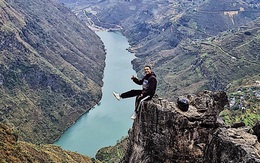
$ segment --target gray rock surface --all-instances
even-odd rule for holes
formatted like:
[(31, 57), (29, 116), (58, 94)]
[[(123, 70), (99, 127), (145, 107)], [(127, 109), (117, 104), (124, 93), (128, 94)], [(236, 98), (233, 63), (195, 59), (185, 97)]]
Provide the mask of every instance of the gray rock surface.
[(121, 162), (129, 162), (133, 163), (138, 162), (146, 163), (151, 162), (162, 162), (166, 163), (179, 162), (252, 162), (258, 162), (260, 158), (260, 145), (255, 135), (250, 134), (246, 128), (232, 128), (225, 125), (225, 124), (218, 115), (224, 108), (228, 101), (227, 97), (225, 92), (215, 92), (206, 91), (198, 93), (197, 95), (188, 95), (187, 97), (190, 101), (190, 105), (187, 112), (183, 112), (177, 107), (175, 103), (157, 98), (155, 98), (151, 101), (143, 103), (140, 114), (138, 116), (135, 120), (132, 128), (129, 132), (129, 144), (125, 155)]

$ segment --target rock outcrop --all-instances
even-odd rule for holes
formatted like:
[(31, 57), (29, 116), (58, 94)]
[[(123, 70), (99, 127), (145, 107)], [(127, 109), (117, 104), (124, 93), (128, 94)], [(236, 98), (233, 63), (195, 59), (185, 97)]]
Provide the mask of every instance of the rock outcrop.
[(225, 125), (224, 121), (218, 116), (228, 102), (228, 100), (225, 92), (215, 92), (205, 91), (199, 93), (196, 95), (188, 95), (186, 98), (190, 100), (190, 105), (188, 111), (184, 112), (179, 109), (176, 105), (177, 104), (156, 98), (155, 97), (152, 101), (144, 102), (139, 115), (135, 120), (132, 128), (129, 132), (129, 141), (125, 156), (121, 161), (122, 163), (133, 162), (131, 163), (140, 162), (144, 163), (153, 162), (163, 162), (167, 163), (180, 162), (236, 162), (260, 162), (260, 146), (256, 136), (249, 133), (247, 128), (232, 128)]
[(255, 135), (250, 134), (248, 130), (245, 128), (219, 128), (213, 135), (209, 135), (213, 138), (211, 138), (209, 143), (206, 147), (204, 154), (205, 158), (204, 157), (204, 162), (218, 163), (227, 162), (236, 162), (259, 163), (260, 161), (260, 144)]

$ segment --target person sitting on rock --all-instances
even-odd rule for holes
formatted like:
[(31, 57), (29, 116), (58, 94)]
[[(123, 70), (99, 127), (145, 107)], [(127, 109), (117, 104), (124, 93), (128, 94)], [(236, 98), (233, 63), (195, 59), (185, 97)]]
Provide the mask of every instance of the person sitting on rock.
[(135, 119), (138, 111), (137, 112), (137, 108), (139, 104), (142, 99), (149, 100), (151, 100), (155, 93), (157, 85), (157, 81), (155, 73), (153, 72), (152, 71), (150, 66), (147, 65), (144, 67), (145, 75), (140, 81), (138, 78), (133, 75), (131, 78), (133, 81), (134, 82), (139, 85), (142, 85), (142, 90), (134, 90), (134, 89), (123, 93), (121, 94), (114, 92), (113, 93), (113, 94), (116, 98), (118, 100), (126, 98), (135, 97), (136, 95), (136, 105), (134, 114), (130, 117), (133, 119)]

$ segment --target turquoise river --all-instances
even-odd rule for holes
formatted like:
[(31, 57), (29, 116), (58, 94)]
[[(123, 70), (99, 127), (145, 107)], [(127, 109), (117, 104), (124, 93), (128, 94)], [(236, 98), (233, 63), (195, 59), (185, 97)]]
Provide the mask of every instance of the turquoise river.
[(131, 76), (136, 74), (132, 67), (131, 62), (134, 58), (134, 54), (130, 53), (126, 50), (129, 46), (127, 39), (120, 33), (116, 33), (103, 31), (101, 32), (96, 32), (104, 43), (107, 54), (106, 57), (106, 66), (105, 66), (102, 91), (103, 95), (99, 105), (96, 106), (77, 120), (76, 123), (65, 131), (58, 141), (54, 143), (64, 149), (77, 152), (92, 157), (94, 157), (98, 149), (111, 145), (115, 145), (118, 140), (127, 135), (128, 131), (132, 126), (133, 122), (130, 117), (134, 109), (134, 98), (131, 98), (117, 101), (112, 94), (113, 91), (122, 92), (132, 89), (139, 89), (140, 87), (132, 82)]

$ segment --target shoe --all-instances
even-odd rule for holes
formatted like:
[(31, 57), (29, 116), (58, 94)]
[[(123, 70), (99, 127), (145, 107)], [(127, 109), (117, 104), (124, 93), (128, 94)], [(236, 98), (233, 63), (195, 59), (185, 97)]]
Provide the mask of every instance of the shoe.
[(120, 100), (121, 99), (120, 94), (119, 94), (115, 92), (113, 92), (113, 94), (117, 100)]
[(136, 119), (137, 115), (135, 111), (131, 117), (132, 120)]

